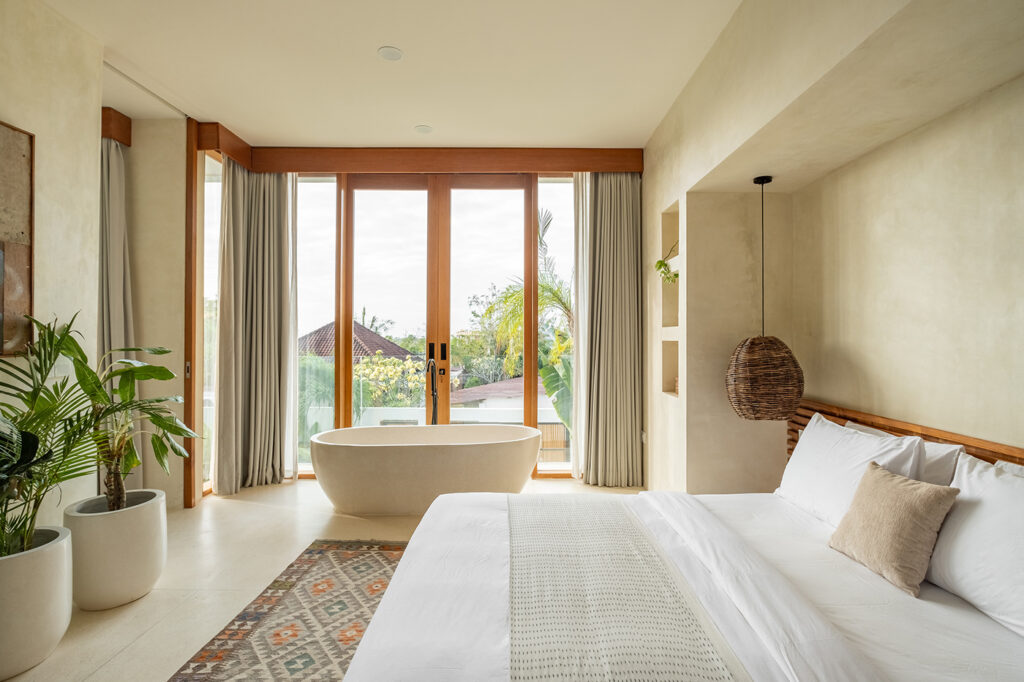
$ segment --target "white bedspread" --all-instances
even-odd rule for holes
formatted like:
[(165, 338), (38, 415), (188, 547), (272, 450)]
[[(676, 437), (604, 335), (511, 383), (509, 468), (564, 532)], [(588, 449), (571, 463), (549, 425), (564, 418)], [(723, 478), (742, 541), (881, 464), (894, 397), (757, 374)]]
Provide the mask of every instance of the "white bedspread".
[[(509, 680), (509, 546), (506, 496), (498, 494), (440, 496), (425, 515), (406, 552), (352, 662), (347, 680)], [(648, 528), (668, 559), (676, 565), (754, 680), (871, 680), (880, 677), (871, 664), (805, 599), (766, 562), (692, 497), (675, 493), (646, 493), (630, 498), (630, 506)]]

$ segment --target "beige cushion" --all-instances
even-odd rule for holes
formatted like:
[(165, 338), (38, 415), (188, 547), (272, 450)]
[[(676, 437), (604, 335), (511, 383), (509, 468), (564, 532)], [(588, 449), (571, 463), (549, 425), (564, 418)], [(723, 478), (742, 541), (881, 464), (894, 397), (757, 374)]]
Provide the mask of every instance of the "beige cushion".
[(890, 472), (874, 462), (870, 462), (859, 484), (851, 505), (830, 540), (830, 546), (871, 569), (901, 589), (916, 597), (924, 580), (940, 528), (958, 494), (959, 489), (917, 481)]

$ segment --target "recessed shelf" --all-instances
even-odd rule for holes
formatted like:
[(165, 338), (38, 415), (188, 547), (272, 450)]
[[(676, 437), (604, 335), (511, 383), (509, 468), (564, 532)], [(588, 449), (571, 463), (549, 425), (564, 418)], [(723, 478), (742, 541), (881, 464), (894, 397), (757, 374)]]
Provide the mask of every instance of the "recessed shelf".
[(661, 281), (662, 298), (661, 302), (662, 324), (665, 327), (677, 326), (679, 322), (679, 290), (678, 275), (680, 271), (681, 262), (679, 240), (679, 216), (678, 201), (661, 214), (661, 229), (660, 256), (667, 261), (671, 271), (677, 275), (677, 279), (673, 282)]
[(662, 390), (664, 393), (677, 395), (678, 386), (679, 348), (678, 340), (662, 340)]

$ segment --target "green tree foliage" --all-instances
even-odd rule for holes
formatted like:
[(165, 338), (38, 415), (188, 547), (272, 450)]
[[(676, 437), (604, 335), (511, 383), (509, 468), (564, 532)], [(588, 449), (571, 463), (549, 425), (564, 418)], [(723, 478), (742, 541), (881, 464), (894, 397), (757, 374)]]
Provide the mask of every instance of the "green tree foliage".
[(300, 447), (307, 447), (312, 436), (319, 432), (333, 427), (333, 424), (321, 424), (315, 421), (310, 421), (310, 408), (333, 405), (334, 399), (334, 365), (332, 361), (309, 352), (300, 356), (298, 362), (298, 426)]
[[(557, 414), (566, 427), (571, 429), (572, 382), (571, 353), (574, 322), (571, 285), (558, 275), (555, 262), (549, 253), (546, 239), (554, 218), (549, 210), (543, 209), (538, 212), (538, 246), (540, 265), (538, 276), (538, 305), (540, 340), (538, 363), (547, 394), (551, 398)], [(497, 343), (504, 346), (503, 371), (512, 376), (522, 376), (523, 330), (525, 297), (523, 281), (519, 279), (498, 292), (485, 310), (485, 317), (492, 321)], [(545, 373), (553, 383), (556, 375), (563, 384), (562, 390), (549, 391)], [(555, 369), (544, 372), (549, 365)]]

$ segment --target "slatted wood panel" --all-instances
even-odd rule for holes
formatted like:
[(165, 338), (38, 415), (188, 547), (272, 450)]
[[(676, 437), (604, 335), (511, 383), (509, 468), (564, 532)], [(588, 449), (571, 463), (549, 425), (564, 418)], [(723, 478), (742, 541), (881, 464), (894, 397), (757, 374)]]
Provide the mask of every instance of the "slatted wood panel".
[(852, 421), (900, 436), (918, 436), (928, 441), (963, 445), (967, 453), (980, 459), (991, 462), (999, 460), (1024, 465), (1024, 448), (1007, 445), (924, 426), (805, 399), (801, 403), (797, 413), (788, 421), (787, 442), (787, 452), (791, 455), (801, 431), (816, 412), (833, 422), (840, 424)]

